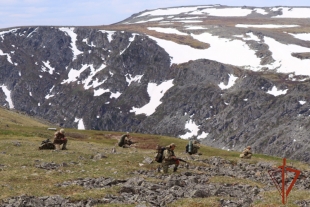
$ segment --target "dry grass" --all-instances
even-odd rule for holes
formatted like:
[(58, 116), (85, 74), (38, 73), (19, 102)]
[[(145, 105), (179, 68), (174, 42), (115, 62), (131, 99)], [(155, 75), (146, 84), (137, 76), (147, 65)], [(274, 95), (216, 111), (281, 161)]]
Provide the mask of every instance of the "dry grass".
[[(40, 143), (47, 138), (53, 138), (54, 131), (47, 130), (47, 126), (33, 120), (29, 120), (29, 117), (19, 118), (20, 114), (16, 114), (9, 112), (10, 116), (6, 114), (9, 111), (4, 111), (0, 110), (1, 115), (0, 144), (0, 171), (1, 175), (0, 186), (0, 200), (15, 196), (26, 194), (35, 196), (60, 195), (64, 197), (70, 197), (71, 200), (81, 200), (91, 198), (98, 199), (108, 194), (112, 194), (117, 195), (119, 190), (117, 186), (104, 189), (96, 189), (88, 190), (80, 186), (71, 186), (59, 188), (55, 185), (67, 181), (90, 177), (91, 178), (103, 177), (107, 178), (124, 179), (130, 177), (130, 173), (139, 169), (149, 170), (153, 170), (157, 167), (157, 163), (141, 165), (145, 157), (154, 157), (155, 153), (155, 146), (158, 144), (165, 146), (172, 142), (176, 143), (176, 155), (184, 159), (186, 155), (184, 152), (187, 141), (170, 137), (140, 134), (132, 134), (133, 140), (138, 142), (135, 148), (131, 148), (127, 149), (116, 147), (119, 138), (124, 132), (114, 132), (85, 130), (65, 129), (69, 142), (67, 151), (38, 150)], [(211, 197), (202, 199), (197, 198), (193, 199), (181, 199), (169, 205), (170, 207), (177, 206), (219, 206), (221, 197)], [(218, 156), (236, 162), (239, 160), (239, 152), (221, 150), (202, 145), (200, 151), (203, 155), (199, 159), (206, 159), (212, 156)], [(262, 183), (258, 183), (244, 179), (234, 179), (227, 177), (215, 176), (217, 177), (210, 177), (209, 183), (240, 183), (263, 187)], [(253, 206), (279, 206), (280, 196), (275, 192), (262, 193), (263, 201)], [(262, 161), (274, 163), (275, 167), (281, 165), (281, 159), (269, 156), (261, 155), (256, 155), (248, 162), (255, 163)], [(308, 192), (302, 191), (292, 191), (290, 195), (290, 206), (294, 206), (292, 201), (303, 199), (309, 199)], [(40, 169), (38, 166), (43, 163), (54, 163), (60, 165), (57, 169), (51, 170)], [(292, 164), (296, 167), (308, 169), (305, 164), (288, 160), (288, 164)], [(100, 160), (90, 159), (99, 152), (104, 154), (108, 157)], [(131, 205), (109, 204), (103, 204), (98, 206), (129, 206)], [(200, 162), (192, 161), (191, 165), (201, 166), (206, 164)], [(154, 179), (150, 179), (146, 177), (145, 179), (151, 182), (157, 183), (163, 181)], [(115, 146), (117, 154), (110, 153)], [(18, 123), (11, 122), (11, 119), (17, 119)], [(9, 128), (5, 126), (9, 123)]]
[(191, 198), (185, 199), (181, 199), (167, 206), (170, 207), (206, 207), (220, 207), (220, 198), (218, 197), (209, 197), (207, 198), (197, 198), (193, 199)]
[[(206, 49), (210, 47), (211, 46), (207, 43), (201, 42), (188, 35), (187, 36), (183, 35), (169, 34), (157, 32), (153, 30), (148, 30), (147, 27), (159, 26), (157, 24), (149, 23), (148, 24), (126, 25), (113, 25), (105, 27), (95, 27), (98, 29), (107, 29), (115, 31), (124, 31), (136, 33), (140, 33), (156, 37), (158, 38), (167, 40), (172, 41), (178, 44), (188, 45), (191, 47), (199, 49)], [(182, 27), (181, 26), (180, 30), (184, 28)], [(176, 25), (176, 28), (180, 27)], [(163, 27), (165, 26), (161, 26), (159, 27)]]
[(11, 125), (14, 126), (22, 126), (26, 127), (39, 126), (46, 126), (50, 124), (46, 122), (44, 124), (44, 121), (40, 119), (36, 119), (35, 117), (31, 117), (27, 115), (22, 113), (9, 110), (5, 108), (1, 107), (0, 110), (0, 129), (4, 129), (10, 127)]
[(295, 200), (309, 200), (310, 198), (309, 191), (305, 191), (298, 190), (294, 191), (291, 191), (288, 197), (288, 200), (286, 204), (284, 205), (282, 202), (282, 198), (279, 193), (278, 191), (270, 191), (259, 194), (263, 197), (263, 201), (258, 202), (254, 202), (253, 207), (269, 207), (267, 206), (274, 207), (297, 207), (296, 203), (295, 205)]

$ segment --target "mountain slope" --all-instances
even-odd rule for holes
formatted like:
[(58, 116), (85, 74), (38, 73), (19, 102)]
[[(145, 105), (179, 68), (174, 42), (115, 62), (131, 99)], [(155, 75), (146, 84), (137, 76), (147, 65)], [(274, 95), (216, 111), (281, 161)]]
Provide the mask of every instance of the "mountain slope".
[(15, 126), (13, 125), (28, 127), (44, 127), (53, 126), (53, 125), (44, 120), (37, 117), (31, 117), (24, 113), (20, 113), (19, 111), (9, 110), (3, 107), (0, 107), (0, 113), (1, 127), (3, 128), (7, 128)]
[[(15, 206), (76, 206), (107, 206), (111, 207), (144, 205), (149, 206), (225, 206), (232, 207), (237, 205), (259, 207), (272, 205), (281, 206), (281, 198), (272, 180), (269, 176), (270, 171), (281, 177), (276, 171), (278, 166), (282, 165), (282, 159), (255, 153), (251, 160), (242, 160), (238, 157), (240, 152), (223, 150), (201, 145), (199, 151), (202, 155), (189, 155), (185, 153), (185, 147), (188, 141), (165, 136), (131, 133), (132, 140), (136, 142), (132, 148), (121, 148), (117, 144), (123, 132), (119, 132), (88, 130), (64, 129), (68, 140), (68, 150), (37, 150), (42, 141), (53, 137), (54, 132), (47, 130), (45, 126), (23, 126), (19, 123), (11, 123), (5, 130), (1, 129), (0, 138), (0, 170), (1, 174), (0, 207)], [(308, 164), (287, 159), (287, 166), (302, 171), (289, 195), (288, 206), (304, 206), (310, 204), (309, 186), (310, 182), (308, 178), (310, 174)], [(181, 162), (176, 173), (171, 167), (166, 175), (158, 171), (159, 163), (154, 162), (155, 150), (157, 144), (165, 146), (172, 142), (177, 145), (175, 152), (177, 157), (184, 159), (187, 163)], [(23, 123), (24, 115), (10, 111), (3, 112), (0, 109), (1, 115), (8, 113)], [(287, 172), (287, 183), (291, 182), (294, 177), (294, 173)], [(28, 122), (39, 123), (30, 117), (27, 117)]]
[(209, 5), (158, 9), (138, 13), (123, 21), (112, 25), (92, 27), (26, 27), (3, 29), (0, 33), (0, 103), (4, 106), (43, 118), (59, 126), (71, 128), (134, 132), (173, 136), (186, 139), (197, 138), (208, 145), (229, 150), (241, 150), (247, 145), (251, 145), (255, 152), (296, 159), (309, 162), (309, 73), (310, 43), (309, 8), (301, 7), (275, 7), (271, 8), (239, 7), (230, 7), (219, 5)]

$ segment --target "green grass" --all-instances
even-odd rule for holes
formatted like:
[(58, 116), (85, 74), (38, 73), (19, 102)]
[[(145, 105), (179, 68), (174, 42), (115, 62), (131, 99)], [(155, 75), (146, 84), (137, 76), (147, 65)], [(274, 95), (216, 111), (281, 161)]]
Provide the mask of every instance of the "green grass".
[[(174, 142), (177, 146), (175, 150), (177, 156), (185, 158), (186, 154), (184, 152), (187, 142), (186, 140), (163, 136), (140, 134), (132, 134), (133, 141), (138, 140), (137, 148), (124, 149), (115, 146), (123, 132), (117, 132), (86, 130), (65, 129), (68, 140), (68, 151), (37, 150), (42, 140), (49, 138), (52, 139), (54, 132), (46, 129), (50, 127), (54, 126), (29, 117), (0, 108), (0, 172), (1, 176), (0, 183), (0, 200), (25, 194), (35, 196), (60, 195), (64, 197), (70, 197), (70, 199), (76, 201), (90, 198), (99, 199), (108, 194), (118, 195), (119, 186), (103, 189), (93, 189), (89, 190), (80, 186), (71, 186), (59, 188), (55, 185), (67, 181), (88, 177), (95, 178), (100, 177), (120, 179), (124, 179), (130, 177), (130, 172), (140, 169), (149, 170), (157, 168), (157, 163), (140, 165), (145, 157), (154, 157), (155, 153), (155, 146), (159, 144), (164, 146)], [(219, 200), (223, 197), (212, 197), (203, 199), (199, 198), (192, 199), (184, 198), (168, 205), (171, 207), (181, 206), (190, 206), (194, 207), (207, 206), (215, 207), (220, 205)], [(204, 155), (200, 155), (200, 159), (206, 159), (212, 156), (217, 156), (234, 162), (238, 162), (240, 152), (221, 150), (202, 145), (200, 151)], [(262, 193), (263, 201), (256, 202), (253, 206), (259, 207), (264, 206), (281, 206), (281, 198), (277, 191)], [(209, 183), (237, 183), (248, 184), (253, 186), (264, 187), (263, 184), (239, 178), (238, 179), (222, 176), (210, 177)], [(255, 154), (253, 158), (247, 162), (254, 163), (262, 161), (272, 163), (276, 166), (282, 165), (282, 159), (270, 156)], [(293, 204), (295, 200), (310, 199), (310, 194), (306, 191), (293, 190), (290, 194), (288, 206), (297, 206)], [(41, 163), (53, 163), (61, 165), (65, 162), (65, 165), (55, 170), (45, 170), (35, 166)], [(308, 170), (308, 166), (303, 163), (291, 160), (287, 160), (287, 164), (292, 164), (295, 168)], [(108, 157), (100, 160), (90, 159), (99, 152), (104, 154)], [(136, 205), (104, 204), (98, 206), (134, 206)], [(191, 161), (191, 165), (201, 166), (207, 164), (195, 161)], [(147, 178), (144, 179), (155, 183), (162, 182), (162, 180)], [(116, 147), (117, 154), (111, 154), (112, 147)]]

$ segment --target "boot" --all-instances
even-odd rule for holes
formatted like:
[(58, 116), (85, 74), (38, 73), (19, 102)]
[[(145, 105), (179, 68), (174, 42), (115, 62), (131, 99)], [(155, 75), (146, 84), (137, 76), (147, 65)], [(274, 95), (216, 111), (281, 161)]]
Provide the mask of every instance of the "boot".
[(168, 166), (164, 166), (162, 167), (163, 169), (163, 173), (168, 173)]
[(59, 144), (55, 144), (55, 150), (60, 150), (60, 145)]
[(177, 170), (176, 166), (173, 170), (173, 172), (176, 172)]
[(67, 150), (66, 145), (67, 144), (63, 144), (62, 149), (63, 150)]

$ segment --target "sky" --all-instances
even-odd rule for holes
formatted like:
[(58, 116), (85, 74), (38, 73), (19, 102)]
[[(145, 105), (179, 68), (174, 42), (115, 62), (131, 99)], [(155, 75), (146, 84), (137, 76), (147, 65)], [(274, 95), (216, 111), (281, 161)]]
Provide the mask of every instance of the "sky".
[(152, 1), (140, 0), (71, 0), (0, 0), (0, 29), (5, 28), (23, 26), (85, 26), (108, 25), (121, 21), (129, 17), (133, 14), (143, 11), (169, 7), (203, 5), (218, 4), (232, 6), (251, 6), (260, 7), (283, 6), (310, 6), (310, 0), (254, 0), (198, 0), (156, 0)]

